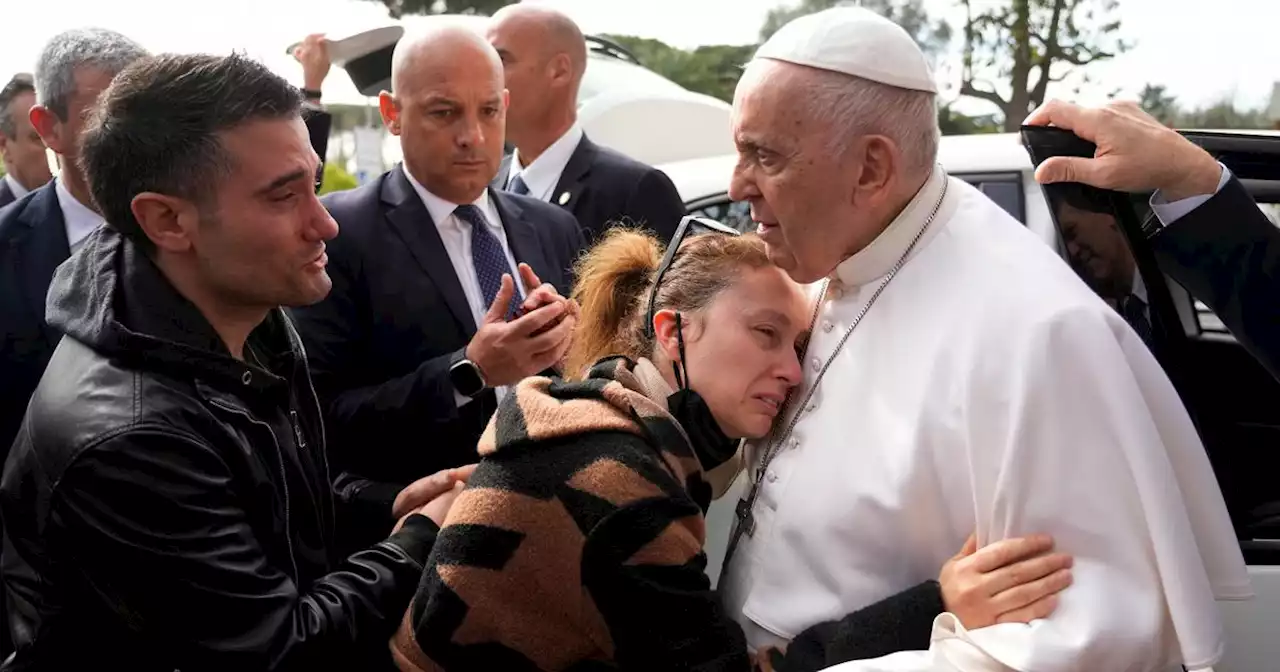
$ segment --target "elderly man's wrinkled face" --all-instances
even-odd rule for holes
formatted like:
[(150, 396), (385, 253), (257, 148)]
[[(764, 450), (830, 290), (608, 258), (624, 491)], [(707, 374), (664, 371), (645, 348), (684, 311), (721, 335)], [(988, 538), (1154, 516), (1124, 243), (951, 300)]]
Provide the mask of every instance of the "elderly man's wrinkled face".
[(747, 201), (772, 260), (798, 282), (812, 282), (830, 273), (850, 252), (868, 214), (855, 207), (855, 189), (863, 168), (851, 158), (856, 152), (834, 152), (830, 125), (812, 118), (804, 104), (803, 68), (761, 59), (749, 65), (738, 85), (733, 108), (733, 131), (739, 157), (728, 194), (734, 201)]

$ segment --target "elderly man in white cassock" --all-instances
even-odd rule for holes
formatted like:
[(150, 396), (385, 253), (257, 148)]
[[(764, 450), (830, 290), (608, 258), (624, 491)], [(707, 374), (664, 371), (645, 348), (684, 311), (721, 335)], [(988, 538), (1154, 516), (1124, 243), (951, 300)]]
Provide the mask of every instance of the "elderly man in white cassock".
[(838, 8), (795, 19), (762, 46), (740, 80), (734, 102), (734, 135), (740, 153), (730, 196), (749, 202), (773, 261), (811, 289), (815, 302), (812, 335), (802, 361), (806, 375), (770, 437), (745, 448), (751, 490), (741, 503), (721, 586), (753, 649), (785, 647), (796, 634), (932, 577), (975, 528), (981, 544), (1032, 533), (1052, 534), (1060, 551), (1074, 555), (1074, 585), (1061, 594), (1058, 608), (1048, 619), (965, 631), (950, 613), (936, 617), (930, 648), (832, 667), (845, 672), (876, 670), (1160, 671), (1211, 666), (1223, 652), (1218, 600), (1250, 597), (1247, 574), (1220, 492), (1195, 429), (1167, 377), (1137, 335), (1045, 244), (987, 198), (937, 165), (936, 85), (922, 52), (903, 29), (865, 9)]

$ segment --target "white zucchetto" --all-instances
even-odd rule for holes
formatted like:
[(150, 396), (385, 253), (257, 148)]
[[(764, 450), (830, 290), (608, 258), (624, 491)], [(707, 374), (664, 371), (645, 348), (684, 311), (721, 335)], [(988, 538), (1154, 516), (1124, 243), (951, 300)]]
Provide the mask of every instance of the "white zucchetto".
[(782, 27), (759, 48), (755, 55), (756, 59), (771, 59), (846, 74), (904, 89), (938, 93), (932, 71), (923, 52), (913, 38), (901, 27), (880, 15), (861, 7), (837, 7), (796, 18)]

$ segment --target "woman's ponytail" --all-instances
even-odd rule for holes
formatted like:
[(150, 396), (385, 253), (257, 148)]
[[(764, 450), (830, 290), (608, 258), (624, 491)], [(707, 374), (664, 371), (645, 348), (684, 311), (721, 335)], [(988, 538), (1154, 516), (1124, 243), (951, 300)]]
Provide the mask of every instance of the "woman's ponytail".
[(576, 283), (572, 295), (581, 308), (575, 333), (566, 359), (564, 372), (565, 378), (580, 379), (593, 364), (607, 356), (622, 355), (635, 360), (649, 355), (642, 323), (649, 289), (663, 253), (662, 243), (640, 229), (611, 228), (576, 264)]

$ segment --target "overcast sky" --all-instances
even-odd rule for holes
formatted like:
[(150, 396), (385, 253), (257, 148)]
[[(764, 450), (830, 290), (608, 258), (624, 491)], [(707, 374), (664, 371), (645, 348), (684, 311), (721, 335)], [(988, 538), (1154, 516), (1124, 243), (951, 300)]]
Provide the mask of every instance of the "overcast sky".
[[(287, 45), (309, 32), (325, 32), (336, 38), (389, 23), (381, 3), (353, 0), (0, 0), (4, 6), (0, 42), (0, 75), (33, 68), (39, 49), (50, 36), (69, 28), (96, 25), (124, 32), (152, 51), (206, 51), (220, 54), (239, 49), (268, 63), (273, 68), (300, 84), (300, 70), (284, 52)], [(1165, 85), (1183, 104), (1204, 105), (1231, 96), (1241, 105), (1262, 106), (1269, 100), (1274, 82), (1280, 81), (1280, 0), (1120, 0), (1118, 13), (1124, 37), (1137, 45), (1113, 62), (1091, 67), (1092, 77), (1100, 82), (1081, 94), (1087, 100), (1097, 100), (1115, 88), (1132, 97), (1148, 82)], [(654, 38), (685, 48), (705, 44), (754, 42), (767, 10), (784, 0), (525, 0), (559, 7), (577, 20), (586, 32), (631, 34)], [(344, 75), (330, 77), (324, 94), (330, 101), (357, 102), (361, 100)], [(956, 16), (956, 33), (961, 29), (956, 0), (925, 0), (927, 7), (938, 16)], [(990, 111), (984, 103), (967, 103), (963, 108), (971, 112)], [(1070, 97), (1072, 91), (1060, 88), (1058, 95)]]

